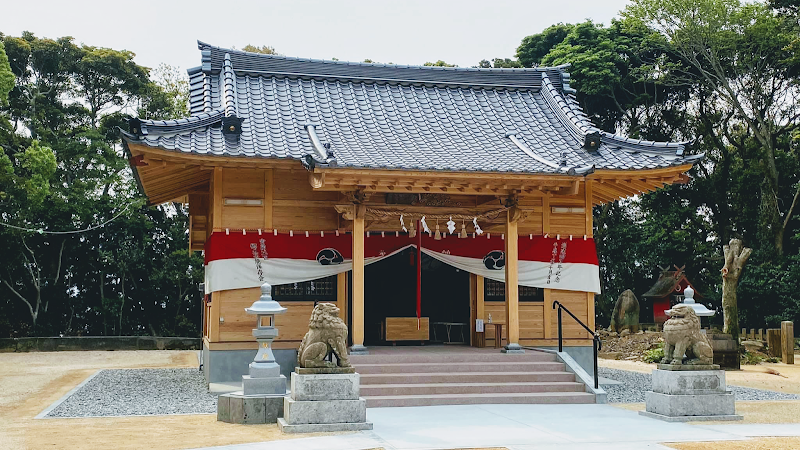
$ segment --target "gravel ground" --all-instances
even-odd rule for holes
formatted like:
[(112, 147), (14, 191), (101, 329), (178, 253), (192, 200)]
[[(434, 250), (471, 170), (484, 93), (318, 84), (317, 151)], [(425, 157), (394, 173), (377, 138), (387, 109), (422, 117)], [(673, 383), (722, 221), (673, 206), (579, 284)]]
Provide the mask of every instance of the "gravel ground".
[[(651, 374), (599, 367), (598, 371), (599, 375), (623, 383), (619, 385), (607, 385), (601, 386), (607, 391), (609, 403), (640, 403), (645, 402), (645, 392), (651, 389)], [(755, 401), (784, 400), (799, 399), (798, 395), (765, 390), (728, 385), (728, 389), (734, 392), (737, 401)]]
[(216, 413), (216, 396), (207, 392), (202, 375), (197, 369), (174, 368), (176, 369), (113, 369), (103, 370), (49, 413), (46, 417), (92, 417), (146, 415), (192, 414)]

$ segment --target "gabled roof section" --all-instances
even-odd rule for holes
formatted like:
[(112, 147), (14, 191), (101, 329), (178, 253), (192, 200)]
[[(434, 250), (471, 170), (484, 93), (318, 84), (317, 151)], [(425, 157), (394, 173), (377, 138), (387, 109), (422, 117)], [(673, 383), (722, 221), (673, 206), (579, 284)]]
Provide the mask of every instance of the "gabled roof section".
[(687, 143), (667, 143), (633, 140), (606, 133), (593, 126), (576, 102), (566, 66), (528, 69), (488, 69), (423, 67), (326, 61), (250, 53), (220, 48), (199, 42), (202, 66), (189, 70), (191, 118), (172, 121), (131, 120), (131, 131), (123, 135), (126, 141), (170, 151), (192, 154), (298, 160), (310, 165), (360, 168), (585, 175), (596, 169), (617, 170), (655, 169), (693, 164), (703, 156), (685, 156)]

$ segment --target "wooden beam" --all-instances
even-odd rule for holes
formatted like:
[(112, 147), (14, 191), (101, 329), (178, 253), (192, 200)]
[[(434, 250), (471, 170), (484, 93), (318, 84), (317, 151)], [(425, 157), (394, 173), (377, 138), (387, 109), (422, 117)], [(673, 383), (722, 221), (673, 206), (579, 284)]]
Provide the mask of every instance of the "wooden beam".
[(506, 350), (521, 350), (519, 347), (519, 306), (518, 261), (518, 223), (514, 218), (514, 212), (510, 209), (507, 214), (505, 237), (505, 257), (506, 261), (505, 272), (505, 291), (506, 313), (507, 335), (507, 343)]

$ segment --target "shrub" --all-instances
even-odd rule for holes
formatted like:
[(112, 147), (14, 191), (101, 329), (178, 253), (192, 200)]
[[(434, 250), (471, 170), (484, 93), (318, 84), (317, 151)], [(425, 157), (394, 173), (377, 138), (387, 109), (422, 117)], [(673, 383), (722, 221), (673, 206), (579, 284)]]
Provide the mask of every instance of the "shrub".
[(644, 356), (644, 361), (650, 363), (659, 363), (663, 359), (664, 355), (663, 343), (658, 343), (656, 347), (645, 351)]

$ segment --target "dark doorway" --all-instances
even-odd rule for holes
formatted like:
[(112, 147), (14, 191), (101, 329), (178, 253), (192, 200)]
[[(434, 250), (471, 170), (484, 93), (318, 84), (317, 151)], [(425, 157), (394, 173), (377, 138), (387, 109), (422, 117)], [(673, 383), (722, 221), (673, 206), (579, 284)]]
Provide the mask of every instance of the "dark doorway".
[[(416, 317), (416, 249), (409, 248), (393, 256), (365, 267), (365, 316), (364, 321), (365, 345), (385, 345), (382, 335), (382, 325), (386, 317)], [(469, 274), (425, 255), (422, 255), (422, 285), (421, 316), (429, 318), (430, 324), (445, 322), (450, 323), (464, 323), (464, 339), (469, 342), (468, 325), (470, 320)], [(445, 328), (436, 329), (438, 341), (444, 341)], [(461, 340), (461, 331), (457, 328), (453, 340)], [(434, 340), (434, 330), (430, 330), (430, 339)], [(411, 342), (416, 346), (420, 342)]]
[[(422, 316), (429, 318), (431, 324), (441, 322), (470, 324), (470, 310), (469, 273), (455, 268), (423, 254), (422, 259)], [(431, 340), (435, 336), (432, 331)]]
[(386, 317), (416, 317), (416, 249), (408, 248), (399, 253), (369, 265), (365, 266), (364, 337), (366, 346), (383, 344), (382, 333), (382, 325)]

